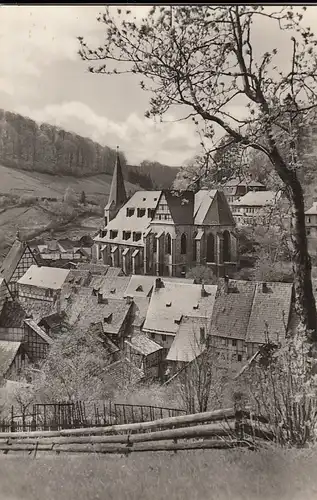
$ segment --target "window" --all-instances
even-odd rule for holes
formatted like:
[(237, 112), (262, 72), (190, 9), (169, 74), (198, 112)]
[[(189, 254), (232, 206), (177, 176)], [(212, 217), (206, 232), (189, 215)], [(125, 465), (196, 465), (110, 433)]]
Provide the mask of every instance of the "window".
[(310, 229), (307, 229), (307, 235), (310, 235), (311, 233)]
[(151, 333), (151, 339), (154, 340), (155, 340), (155, 333)]
[(162, 341), (165, 342), (166, 340), (166, 335), (163, 335), (162, 333)]
[(232, 339), (232, 346), (237, 346), (237, 340), (236, 339)]
[(110, 230), (110, 239), (113, 239), (117, 237), (118, 235), (118, 231), (116, 230)]
[(200, 343), (204, 343), (206, 339), (205, 338), (205, 329), (204, 327), (200, 327)]
[(128, 240), (131, 236), (131, 231), (123, 231), (123, 238), (124, 240)]
[(146, 209), (144, 208), (138, 208), (137, 211), (137, 217), (140, 218), (144, 216), (146, 212)]
[(242, 361), (242, 355), (240, 354), (239, 353), (237, 357), (238, 361)]
[(152, 218), (151, 219), (153, 218), (155, 213), (155, 209), (148, 209), (148, 218)]
[(133, 208), (127, 208), (127, 217), (132, 217), (134, 215), (135, 209)]
[(162, 215), (159, 214), (158, 217), (159, 220), (162, 220)]
[(310, 223), (311, 222), (311, 218), (309, 216), (308, 218), (308, 223)]
[(181, 254), (184, 255), (187, 253), (187, 238), (185, 233), (183, 233), (181, 237)]
[(141, 238), (141, 234), (143, 233), (139, 232), (134, 232), (133, 235), (133, 241), (139, 241)]
[(165, 252), (167, 255), (171, 255), (171, 236), (168, 232), (165, 237)]

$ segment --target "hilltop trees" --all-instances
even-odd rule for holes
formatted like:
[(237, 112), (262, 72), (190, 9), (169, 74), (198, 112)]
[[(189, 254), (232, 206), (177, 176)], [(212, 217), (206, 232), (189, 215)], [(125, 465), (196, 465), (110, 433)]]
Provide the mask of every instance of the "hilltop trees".
[[(191, 118), (203, 132), (203, 143), (207, 144), (209, 155), (220, 149), (215, 133), (227, 133), (233, 144), (237, 144), (246, 149), (255, 149), (268, 158), (281, 182), (292, 207), (292, 225), (291, 229), (292, 255), (295, 283), (296, 307), (302, 328), (311, 340), (317, 341), (316, 309), (311, 280), (311, 261), (308, 252), (305, 226), (303, 188), (298, 176), (299, 163), (296, 138), (317, 104), (317, 75), (316, 40), (310, 29), (302, 26), (303, 13), (297, 8), (286, 7), (275, 9), (258, 5), (250, 6), (172, 6), (153, 7), (139, 25), (128, 10), (125, 17), (113, 16), (109, 7), (97, 20), (105, 25), (105, 44), (93, 50), (80, 38), (80, 54), (83, 59), (98, 63), (90, 68), (91, 72), (106, 74), (132, 73), (142, 76), (141, 87), (151, 93), (150, 107), (145, 116), (162, 118), (169, 111), (175, 112), (178, 119)], [(287, 57), (276, 49), (256, 45), (254, 38), (260, 26), (270, 32), (289, 32)], [(235, 112), (242, 107), (243, 113)]]

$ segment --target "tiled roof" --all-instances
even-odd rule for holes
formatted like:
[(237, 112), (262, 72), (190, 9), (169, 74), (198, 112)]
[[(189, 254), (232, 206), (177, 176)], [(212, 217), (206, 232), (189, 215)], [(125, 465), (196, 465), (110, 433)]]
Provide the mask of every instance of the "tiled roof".
[(0, 317), (0, 327), (5, 328), (20, 328), (23, 326), (23, 322), (27, 314), (24, 309), (18, 301), (5, 301)]
[(79, 269), (73, 269), (69, 271), (69, 273), (66, 278), (65, 283), (71, 283), (75, 285), (84, 286), (90, 285), (89, 284), (92, 276), (89, 270)]
[(154, 285), (155, 280), (155, 276), (139, 275), (132, 275), (130, 279), (127, 287), (123, 296), (142, 297), (148, 297)]
[(58, 313), (56, 312), (42, 318), (40, 322), (39, 323), (40, 326), (45, 323), (51, 328), (54, 328), (55, 326), (59, 326), (63, 323), (64, 319), (65, 321), (66, 315), (64, 311), (60, 313)]
[(140, 297), (138, 296), (133, 298), (133, 326), (138, 328), (142, 327), (143, 324), (146, 318), (147, 312), (148, 312), (149, 304), (150, 303), (149, 298), (145, 297)]
[(5, 341), (0, 341), (0, 374), (1, 376), (5, 376), (12, 364), (21, 345), (21, 342)]
[(0, 271), (0, 276), (2, 277), (9, 283), (24, 253), (27, 248), (30, 250), (25, 242), (22, 242), (16, 239), (11, 248), (5, 258), (2, 264)]
[(126, 295), (125, 293), (130, 281), (130, 277), (123, 276), (119, 277), (108, 278), (108, 274), (100, 285), (100, 292), (104, 297), (115, 298), (122, 298)]
[(251, 206), (260, 207), (273, 205), (275, 203), (281, 198), (280, 192), (270, 191), (258, 191), (254, 192), (250, 191), (243, 196), (237, 201), (233, 204), (236, 206)]
[(210, 331), (210, 335), (212, 335), (226, 338), (245, 339), (251, 313), (256, 284), (248, 281), (242, 281), (230, 280), (229, 286), (230, 293), (226, 293), (223, 280), (219, 280), (217, 294), (213, 310)]
[(194, 193), (191, 191), (176, 192), (168, 190), (164, 190), (163, 192), (173, 220), (175, 224), (193, 224), (194, 214)]
[(25, 323), (38, 335), (48, 344), (50, 345), (54, 342), (52, 338), (48, 335), (46, 333), (41, 327), (37, 325), (35, 321), (31, 319), (25, 319), (24, 322)]
[(65, 281), (70, 271), (68, 269), (64, 269), (49, 267), (39, 267), (33, 264), (22, 277), (18, 281), (19, 284), (24, 285), (30, 285), (40, 287), (42, 288), (55, 289), (57, 290), (61, 288)]
[(57, 240), (57, 243), (59, 247), (63, 247), (61, 248), (66, 251), (68, 250), (72, 251), (75, 245), (76, 247), (76, 242), (71, 241), (69, 238), (64, 238), (66, 239), (61, 239)]
[(205, 290), (208, 295), (204, 297), (201, 296), (202, 292), (202, 286), (194, 284), (176, 283), (163, 280), (164, 287), (153, 290), (147, 316), (143, 327), (145, 331), (169, 333), (176, 334), (181, 319), (183, 315), (195, 317), (210, 317), (212, 313), (217, 287), (213, 285), (206, 285)]
[(143, 371), (135, 366), (131, 361), (126, 358), (121, 358), (121, 359), (111, 364), (105, 369), (104, 374), (107, 376), (109, 376), (117, 390), (121, 387), (125, 387), (129, 383), (133, 384), (139, 382), (144, 376)]
[(23, 298), (23, 300), (19, 298), (22, 308), (26, 311), (27, 317), (31, 317), (37, 324), (42, 318), (51, 314), (56, 311), (56, 306), (51, 302), (38, 300), (28, 299)]
[(206, 191), (202, 190), (204, 197), (200, 194), (201, 191), (196, 194), (197, 198), (197, 206), (199, 206), (195, 215), (194, 223), (197, 225), (224, 225), (235, 226), (235, 222), (232, 215), (229, 205), (223, 192), (216, 190)]
[(145, 334), (139, 334), (134, 336), (130, 339), (125, 341), (125, 343), (140, 353), (146, 356), (162, 349), (162, 347), (152, 340), (148, 338)]
[(263, 343), (267, 342), (267, 337), (266, 332), (268, 332), (268, 338), (272, 341), (282, 340), (285, 336), (285, 330), (288, 324), (292, 301), (292, 297), (293, 283), (288, 283), (275, 282), (265, 284), (263, 293), (263, 286), (260, 282), (256, 286), (252, 309), (247, 331), (246, 342)]
[(78, 324), (82, 328), (89, 328), (92, 324), (102, 322), (104, 333), (111, 334), (118, 334), (131, 308), (131, 304), (128, 304), (125, 299), (108, 299), (106, 303), (98, 303), (98, 299), (96, 295), (93, 295), (93, 292), (91, 288), (81, 288), (76, 293), (72, 293), (69, 300), (63, 300), (62, 307), (65, 311), (70, 325)]
[(111, 340), (107, 335), (104, 335), (103, 326), (104, 325), (100, 322), (91, 325), (88, 330), (89, 333), (94, 334), (102, 338), (103, 346), (104, 348), (110, 356), (120, 351), (120, 350)]
[(118, 276), (123, 276), (124, 274), (121, 268), (117, 267), (115, 267), (109, 266), (106, 274), (107, 278), (114, 278)]
[(206, 321), (206, 319), (202, 318), (183, 317), (180, 325), (167, 356), (165, 360), (171, 361), (190, 362), (202, 353), (206, 346), (200, 342), (200, 328), (205, 328), (205, 336), (207, 332), (210, 321)]
[(106, 275), (108, 270), (110, 266), (109, 265), (89, 263), (80, 263), (79, 262), (77, 270), (84, 270), (89, 271), (93, 275)]

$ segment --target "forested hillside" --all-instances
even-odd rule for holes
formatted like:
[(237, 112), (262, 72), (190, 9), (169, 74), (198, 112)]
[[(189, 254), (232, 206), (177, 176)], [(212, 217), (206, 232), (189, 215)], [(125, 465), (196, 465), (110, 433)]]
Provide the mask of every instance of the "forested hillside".
[[(114, 167), (116, 151), (108, 146), (103, 146), (89, 139), (45, 123), (39, 124), (29, 118), (0, 109), (0, 164), (5, 166), (22, 170), (79, 177), (95, 175), (101, 173), (111, 174)], [(128, 166), (124, 152), (119, 152), (126, 180), (145, 189), (160, 188), (169, 188), (178, 170), (157, 163), (147, 162), (141, 167)]]

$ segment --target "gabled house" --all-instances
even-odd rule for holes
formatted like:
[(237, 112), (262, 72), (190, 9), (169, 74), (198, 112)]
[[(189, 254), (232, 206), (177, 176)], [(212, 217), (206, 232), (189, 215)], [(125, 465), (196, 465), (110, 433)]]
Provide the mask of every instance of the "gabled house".
[(29, 359), (24, 347), (21, 342), (12, 341), (8, 341), (0, 340), (0, 379), (16, 379), (21, 373), (24, 368), (28, 365)]
[(0, 269), (0, 278), (3, 278), (6, 282), (13, 297), (17, 296), (18, 288), (18, 281), (26, 272), (32, 265), (37, 265), (37, 261), (35, 256), (32, 251), (28, 245), (26, 241), (21, 241), (17, 238), (10, 249), (4, 260)]

